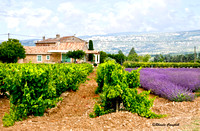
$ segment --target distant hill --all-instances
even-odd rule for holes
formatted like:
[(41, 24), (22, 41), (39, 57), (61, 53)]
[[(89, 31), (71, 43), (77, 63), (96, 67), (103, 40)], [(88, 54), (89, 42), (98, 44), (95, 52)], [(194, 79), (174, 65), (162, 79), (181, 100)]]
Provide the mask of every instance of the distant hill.
[(182, 54), (191, 52), (191, 54), (194, 50), (194, 46), (196, 46), (198, 50), (199, 48), (200, 50), (200, 30), (197, 30), (193, 31), (186, 31), (176, 32), (156, 33), (155, 32), (149, 33), (134, 33), (129, 32), (112, 34), (105, 35), (101, 35), (82, 37), (80, 37), (86, 40), (86, 41), (93, 40), (95, 50), (102, 50), (108, 53), (116, 53), (120, 50), (122, 50), (124, 54), (128, 54), (131, 48), (134, 47), (137, 53), (140, 54), (170, 54), (168, 53), (175, 54)]
[[(157, 54), (177, 54), (192, 53), (194, 50), (194, 46), (198, 47), (197, 48), (197, 52), (200, 52), (200, 30), (195, 30), (193, 31), (185, 31), (175, 32), (155, 33), (157, 32), (147, 33), (127, 32), (108, 34), (104, 35), (82, 36), (78, 36), (78, 37), (87, 41), (92, 40), (94, 45), (95, 50), (104, 51), (108, 53), (116, 53), (120, 50), (122, 50), (124, 54), (128, 54), (131, 48), (134, 47), (137, 53), (140, 54), (152, 54), (150, 55)], [(35, 43), (38, 39), (32, 39), (30, 40), (23, 40), (21, 41), (22, 45), (27, 46), (35, 46), (34, 42)]]
[[(20, 40), (21, 44), (24, 46), (35, 46), (35, 42), (39, 40), (40, 39), (30, 39), (26, 40)], [(4, 41), (2, 40), (0, 40), (0, 43)]]
[(39, 40), (40, 39), (30, 39), (28, 40), (22, 40), (20, 41), (22, 45), (27, 46), (35, 46), (35, 42)]

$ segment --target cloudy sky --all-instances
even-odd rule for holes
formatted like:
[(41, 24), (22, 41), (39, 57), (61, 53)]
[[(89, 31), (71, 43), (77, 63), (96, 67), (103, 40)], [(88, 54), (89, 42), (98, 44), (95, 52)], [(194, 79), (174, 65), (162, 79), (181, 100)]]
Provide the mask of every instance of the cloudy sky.
[(89, 35), (113, 33), (122, 32), (168, 32), (179, 31), (196, 30), (200, 29), (200, 0), (0, 0), (0, 40), (7, 39), (7, 35), (2, 35), (8, 33), (15, 34), (28, 35), (19, 38), (22, 39), (31, 39), (27, 36), (35, 36), (40, 38), (45, 35), (47, 37), (55, 37), (56, 34), (61, 34), (61, 36), (73, 35), (76, 34), (76, 36)]

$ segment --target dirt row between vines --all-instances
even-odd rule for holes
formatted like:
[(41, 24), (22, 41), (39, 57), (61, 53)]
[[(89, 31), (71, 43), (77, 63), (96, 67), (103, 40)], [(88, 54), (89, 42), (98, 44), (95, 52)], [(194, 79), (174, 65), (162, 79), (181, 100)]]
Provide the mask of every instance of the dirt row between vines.
[[(31, 116), (27, 119), (23, 121), (16, 122), (14, 126), (10, 127), (3, 127), (2, 120), (4, 113), (9, 111), (9, 100), (5, 98), (0, 98), (0, 130), (44, 130), (74, 130), (179, 130), (200, 130), (200, 97), (196, 99), (192, 102), (171, 102), (165, 99), (159, 97), (154, 101), (154, 105), (152, 109), (155, 113), (168, 114), (167, 118), (155, 119), (150, 119), (144, 118), (126, 111), (121, 111), (117, 113), (113, 113), (105, 115), (95, 118), (90, 118), (89, 113), (93, 111), (93, 109), (95, 102), (95, 98), (99, 96), (94, 93), (94, 92), (97, 87), (97, 84), (95, 80), (96, 76), (96, 70), (88, 76), (89, 79), (85, 83), (80, 85), (79, 90), (75, 92), (66, 92), (62, 94), (63, 101), (59, 103), (59, 106), (55, 108), (48, 111), (45, 115), (41, 117), (37, 117)], [(138, 90), (139, 92), (144, 91), (140, 87)], [(154, 97), (154, 95), (150, 95), (150, 97)]]

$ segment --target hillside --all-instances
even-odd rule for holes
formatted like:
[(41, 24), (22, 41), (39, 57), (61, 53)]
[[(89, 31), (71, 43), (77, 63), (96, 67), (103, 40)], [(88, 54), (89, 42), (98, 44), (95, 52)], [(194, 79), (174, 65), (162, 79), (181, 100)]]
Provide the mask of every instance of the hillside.
[(174, 53), (178, 53), (193, 52), (195, 45), (199, 50), (200, 46), (200, 30), (196, 30), (198, 31), (185, 31), (181, 32), (163, 33), (126, 33), (116, 34), (97, 36), (93, 36), (85, 38), (85, 40), (93, 40), (94, 46), (96, 50), (102, 50), (109, 53), (116, 53), (120, 50), (122, 50), (124, 54), (128, 54), (131, 48), (134, 47), (137, 53), (140, 54), (158, 54), (162, 53), (163, 54)]
[[(108, 53), (116, 53), (120, 50), (122, 50), (124, 54), (128, 54), (131, 48), (134, 47), (137, 53), (140, 54), (152, 54), (150, 55), (157, 54), (161, 54), (159, 53), (165, 54), (172, 53), (179, 54), (184, 53), (193, 52), (195, 45), (197, 48), (197, 53), (199, 48), (200, 50), (200, 30), (196, 30), (194, 31), (184, 31), (180, 32), (162, 33), (139, 33), (131, 32), (119, 33), (103, 35), (87, 36), (77, 36), (87, 41), (92, 40), (93, 40), (93, 42), (95, 50), (104, 51)], [(22, 40), (22, 45), (29, 46), (35, 46), (34, 42), (35, 43), (36, 39), (33, 39), (29, 40)]]

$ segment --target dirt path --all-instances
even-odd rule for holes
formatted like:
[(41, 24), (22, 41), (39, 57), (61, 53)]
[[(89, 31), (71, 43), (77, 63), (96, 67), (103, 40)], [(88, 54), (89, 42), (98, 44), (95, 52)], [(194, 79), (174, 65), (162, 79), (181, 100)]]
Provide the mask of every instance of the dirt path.
[[(16, 122), (14, 126), (8, 128), (2, 127), (2, 119), (4, 112), (8, 112), (9, 108), (9, 100), (4, 98), (0, 98), (0, 130), (62, 130), (68, 130), (72, 129), (79, 130), (163, 130), (175, 130), (180, 129), (193, 130), (200, 130), (200, 97), (196, 99), (192, 102), (171, 102), (165, 99), (161, 98), (157, 98), (154, 103), (152, 110), (157, 113), (168, 114), (168, 117), (160, 119), (150, 119), (144, 118), (126, 111), (115, 113), (108, 114), (97, 118), (89, 118), (89, 113), (93, 111), (93, 107), (95, 102), (94, 98), (99, 96), (94, 93), (94, 92), (97, 87), (97, 84), (95, 80), (96, 72), (92, 72), (88, 77), (90, 79), (80, 86), (78, 92), (66, 92), (62, 95), (64, 98), (57, 108), (49, 111), (42, 117), (31, 117), (24, 121)], [(138, 89), (140, 93), (143, 89)], [(155, 97), (152, 94), (151, 97)], [(174, 126), (171, 124), (176, 124)], [(157, 126), (154, 125), (157, 123)]]

